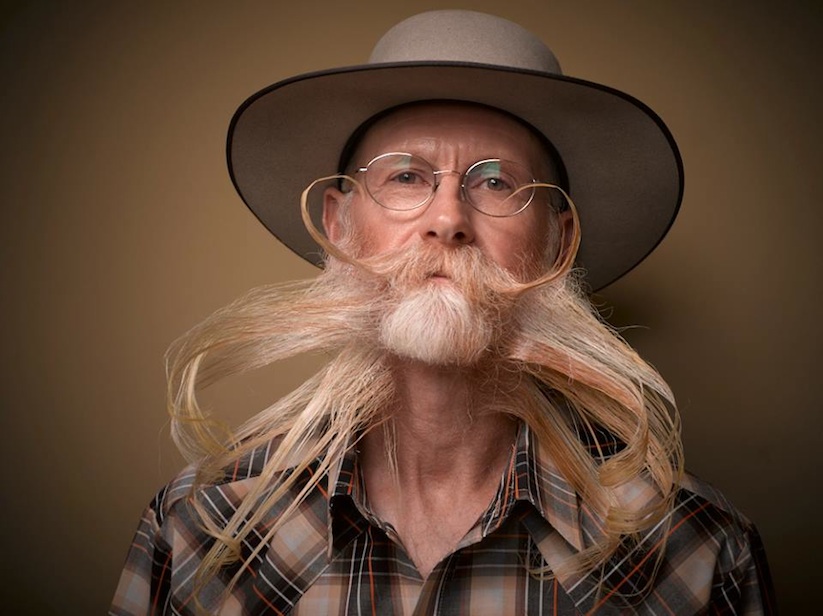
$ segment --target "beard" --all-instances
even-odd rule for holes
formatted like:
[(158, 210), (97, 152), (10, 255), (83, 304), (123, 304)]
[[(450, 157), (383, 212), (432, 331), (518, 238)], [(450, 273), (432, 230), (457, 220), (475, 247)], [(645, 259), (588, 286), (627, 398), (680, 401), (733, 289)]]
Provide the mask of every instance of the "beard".
[(421, 244), (400, 252), (367, 259), (368, 271), (360, 270), (348, 278), (355, 292), (374, 295), (363, 299), (372, 306), (373, 340), (383, 350), (391, 355), (432, 365), (472, 366), (494, 352), (504, 338), (514, 302), (506, 292), (519, 282), (511, 274), (484, 256), (478, 249), (469, 246), (447, 249)]
[[(403, 366), (392, 358), (403, 357), (432, 364), (465, 366), (471, 385), (471, 415), (488, 412), (505, 413), (540, 429), (549, 443), (566, 451), (566, 471), (584, 483), (588, 481), (577, 465), (586, 455), (575, 436), (580, 426), (601, 425), (625, 443), (637, 443), (646, 451), (648, 404), (654, 413), (657, 449), (671, 452), (679, 441), (669, 438), (678, 418), (669, 418), (666, 403), (674, 400), (664, 380), (600, 319), (574, 279), (568, 275), (520, 294), (520, 281), (470, 246), (440, 251), (422, 246), (403, 253), (358, 259), (359, 265), (329, 258), (325, 271), (315, 280), (259, 288), (219, 311), (178, 339), (168, 351), (168, 374), (173, 437), (187, 459), (196, 462), (223, 448), (224, 425), (202, 412), (196, 396), (202, 389), (228, 376), (260, 368), (299, 354), (322, 353), (331, 356), (325, 367), (291, 393), (253, 417), (230, 438), (246, 448), (285, 436), (283, 455), (272, 468), (287, 461), (287, 452), (311, 445), (316, 455), (327, 448), (333, 458), (350, 444), (349, 439), (382, 424), (390, 431), (392, 414), (398, 410)], [(586, 467), (593, 477), (602, 471)]]
[(463, 294), (453, 287), (435, 284), (404, 296), (381, 320), (379, 331), (379, 341), (387, 351), (400, 357), (434, 365), (469, 365), (475, 363), (491, 345), (495, 327), (481, 310), (469, 303)]

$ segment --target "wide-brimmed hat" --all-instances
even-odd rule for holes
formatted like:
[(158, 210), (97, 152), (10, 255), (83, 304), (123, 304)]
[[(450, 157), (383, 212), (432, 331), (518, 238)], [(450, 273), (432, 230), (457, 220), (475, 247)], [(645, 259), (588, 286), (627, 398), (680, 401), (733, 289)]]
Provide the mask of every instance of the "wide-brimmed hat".
[(662, 120), (641, 101), (610, 87), (562, 75), (557, 59), (544, 43), (519, 25), (497, 17), (472, 11), (446, 10), (421, 13), (396, 25), (379, 40), (367, 64), (302, 74), (276, 83), (249, 97), (235, 113), (229, 129), (227, 153), (231, 177), (244, 202), (280, 241), (310, 262), (322, 265), (322, 252), (303, 226), (299, 204), (300, 193), (316, 178), (337, 173), (341, 150), (358, 127), (378, 113), (414, 101), (439, 100), (467, 101), (494, 107), (517, 116), (543, 134), (554, 145), (566, 168), (569, 190), (579, 213), (582, 237), (577, 263), (587, 270), (586, 281), (593, 291), (602, 288), (628, 272), (652, 251), (668, 231), (678, 211), (683, 189), (682, 163), (674, 139)]

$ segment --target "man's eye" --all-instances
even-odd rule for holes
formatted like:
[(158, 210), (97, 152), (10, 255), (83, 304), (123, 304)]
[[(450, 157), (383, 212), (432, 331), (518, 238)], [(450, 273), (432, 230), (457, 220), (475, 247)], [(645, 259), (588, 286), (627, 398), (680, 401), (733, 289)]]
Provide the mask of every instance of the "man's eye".
[(422, 177), (417, 173), (413, 171), (406, 171), (395, 174), (390, 180), (401, 184), (417, 184), (422, 182)]
[(478, 180), (470, 185), (470, 189), (474, 191), (485, 192), (510, 193), (514, 191), (514, 183), (500, 176), (485, 176), (487, 177), (478, 178)]
[(509, 183), (501, 178), (496, 177), (492, 177), (484, 180), (483, 187), (486, 189), (497, 192), (504, 191), (508, 191), (512, 188)]

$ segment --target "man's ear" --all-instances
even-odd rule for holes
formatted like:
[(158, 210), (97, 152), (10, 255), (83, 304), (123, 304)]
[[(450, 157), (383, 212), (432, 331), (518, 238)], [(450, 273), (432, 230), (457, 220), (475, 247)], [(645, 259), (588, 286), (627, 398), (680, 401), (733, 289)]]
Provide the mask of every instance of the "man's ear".
[(560, 231), (560, 242), (558, 248), (557, 261), (564, 261), (568, 256), (568, 252), (572, 249), (573, 239), (575, 231), (574, 227), (575, 223), (574, 216), (571, 209), (567, 208), (557, 214), (557, 227)]
[(324, 231), (327, 237), (331, 242), (336, 244), (342, 235), (339, 213), (340, 208), (345, 206), (343, 204), (346, 194), (335, 187), (329, 187), (325, 189), (323, 197), (323, 205), (322, 220)]

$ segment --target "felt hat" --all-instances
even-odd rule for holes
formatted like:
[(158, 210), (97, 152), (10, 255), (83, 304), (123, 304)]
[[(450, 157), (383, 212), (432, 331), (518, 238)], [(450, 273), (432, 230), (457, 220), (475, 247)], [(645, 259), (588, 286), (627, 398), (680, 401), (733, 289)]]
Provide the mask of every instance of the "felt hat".
[(227, 154), (231, 178), (242, 199), (263, 224), (285, 245), (312, 263), (322, 265), (322, 253), (302, 224), (299, 203), (301, 192), (316, 178), (337, 173), (342, 149), (361, 124), (387, 109), (416, 101), (437, 100), (467, 101), (494, 107), (517, 116), (545, 136), (554, 145), (566, 169), (569, 191), (580, 216), (582, 239), (577, 262), (587, 271), (586, 280), (592, 290), (600, 289), (630, 271), (656, 247), (671, 226), (679, 208), (683, 189), (683, 167), (675, 141), (662, 120), (647, 106), (631, 96), (607, 86), (563, 75), (555, 56), (543, 42), (521, 26), (495, 16), (466, 10), (439, 10), (418, 14), (395, 25), (379, 40), (366, 64), (302, 74), (276, 83), (249, 97), (236, 111), (229, 128)]

